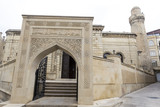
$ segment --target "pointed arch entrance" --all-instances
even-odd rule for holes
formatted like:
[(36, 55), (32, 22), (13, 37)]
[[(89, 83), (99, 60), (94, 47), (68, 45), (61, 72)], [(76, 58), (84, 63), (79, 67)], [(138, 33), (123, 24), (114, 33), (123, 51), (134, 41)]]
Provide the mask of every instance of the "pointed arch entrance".
[(23, 20), (19, 50), (18, 55), (16, 62), (15, 74), (14, 75), (12, 92), (11, 97), (11, 102), (16, 103), (26, 103), (31, 101), (33, 97), (35, 76), (33, 76), (35, 73), (37, 65), (40, 63), (41, 59), (47, 55), (55, 50), (60, 49), (66, 52), (75, 60), (78, 66), (79, 75), (78, 76), (78, 103), (81, 104), (92, 104), (93, 99), (92, 88), (92, 24), (93, 18), (91, 17), (84, 17), (50, 16), (41, 16), (27, 15), (23, 15)]
[[(37, 72), (37, 68), (40, 69), (37, 66), (38, 66), (42, 68), (42, 73), (43, 73), (43, 72), (46, 67), (47, 66), (42, 66), (46, 63), (43, 63), (47, 60), (44, 61), (44, 59), (48, 58), (46, 56), (51, 53), (52, 53), (57, 50), (59, 50), (64, 51), (62, 52), (66, 54), (64, 55), (70, 58), (70, 60), (67, 60), (66, 64), (62, 64), (62, 69), (63, 67), (63, 65), (66, 65), (65, 66), (69, 64), (69, 66), (67, 66), (67, 70), (62, 70), (62, 72), (63, 75), (65, 76), (61, 78), (65, 78), (65, 80), (66, 82), (68, 78), (68, 80), (71, 78), (75, 77), (75, 71), (76, 73), (75, 68), (76, 70), (75, 66), (75, 62), (77, 65), (77, 69), (79, 65), (80, 64), (78, 64), (76, 59), (74, 55), (73, 55), (71, 50), (69, 49), (67, 50), (63, 48), (68, 48), (66, 47), (61, 45), (56, 43), (56, 44), (51, 45), (51, 47), (49, 46), (45, 50), (45, 47), (43, 52), (40, 51), (38, 55), (35, 55), (37, 56), (32, 59), (35, 59), (31, 62), (33, 62), (33, 64), (31, 63), (29, 68), (31, 68), (31, 72), (35, 70), (36, 70), (36, 74)], [(74, 90), (73, 91), (72, 94), (66, 93), (68, 94), (64, 94), (65, 92), (65, 91), (62, 93), (63, 95), (59, 92), (58, 87), (55, 94), (53, 91), (55, 90), (49, 90), (50, 91), (52, 92), (47, 92), (48, 90), (46, 90), (44, 92), (45, 86), (45, 84), (42, 84), (42, 82), (45, 83), (45, 80), (40, 80), (40, 85), (39, 83), (37, 79), (39, 79), (44, 76), (45, 78), (47, 73), (43, 74), (40, 73), (40, 77), (39, 75), (35, 75), (38, 76), (39, 76), (39, 77), (35, 79), (37, 82), (35, 84), (34, 94), (34, 98), (33, 98), (34, 100), (40, 98), (44, 96), (50, 96), (54, 97), (57, 96), (62, 97), (60, 96), (65, 97), (70, 96), (77, 97), (77, 94), (74, 95), (73, 93), (78, 93), (76, 89)], [(59, 85), (63, 84), (64, 86), (62, 87), (67, 88), (69, 87), (65, 87), (64, 82), (64, 81), (60, 81), (59, 78), (57, 82), (55, 81), (57, 80), (53, 81), (53, 84), (51, 84), (51, 82), (46, 84), (46, 85), (50, 84), (51, 85), (58, 84)], [(32, 74), (29, 78), (29, 80), (33, 78), (34, 78), (34, 74)], [(40, 66), (39, 64), (36, 66), (32, 66), (34, 63), (40, 63)], [(68, 84), (72, 81), (69, 81), (69, 83), (65, 82), (66, 85), (70, 85)], [(77, 80), (74, 78), (75, 79), (74, 83), (75, 81), (77, 84)], [(70, 69), (73, 69), (74, 67), (74, 71)], [(63, 73), (63, 72), (66, 73), (64, 75)], [(70, 61), (69, 63), (67, 62), (69, 61)], [(54, 88), (56, 88), (55, 85)], [(64, 90), (59, 90), (62, 91)], [(73, 63), (74, 61), (74, 65)], [(72, 73), (73, 71), (74, 73)], [(74, 87), (76, 88), (76, 86)], [(75, 91), (76, 91), (76, 92), (73, 92)], [(68, 69), (69, 68), (69, 71)], [(60, 94), (57, 94), (58, 93)]]

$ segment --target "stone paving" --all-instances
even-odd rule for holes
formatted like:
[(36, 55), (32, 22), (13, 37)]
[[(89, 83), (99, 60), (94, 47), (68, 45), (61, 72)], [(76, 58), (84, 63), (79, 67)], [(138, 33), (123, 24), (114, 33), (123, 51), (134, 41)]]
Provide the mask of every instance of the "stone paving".
[[(153, 84), (152, 84), (141, 89), (126, 95), (119, 99), (120, 98), (117, 98), (107, 99), (103, 101), (99, 101), (95, 102), (97, 104), (91, 105), (77, 105), (77, 102), (75, 98), (67, 98), (59, 97), (61, 98), (48, 97), (44, 97), (37, 100), (31, 102), (27, 104), (26, 105), (25, 107), (77, 107), (77, 106), (80, 107), (160, 107), (160, 82), (158, 82)], [(2, 107), (23, 107), (25, 106), (23, 105), (11, 104), (13, 105), (9, 104), (5, 106)]]
[(70, 97), (43, 97), (39, 99), (38, 99), (27, 104), (26, 107), (77, 107), (77, 103), (76, 98)]
[(120, 99), (123, 101), (123, 102), (121, 106), (119, 107), (160, 107), (160, 82), (159, 82), (152, 84), (141, 89), (137, 91), (131, 93), (127, 95), (126, 95)]

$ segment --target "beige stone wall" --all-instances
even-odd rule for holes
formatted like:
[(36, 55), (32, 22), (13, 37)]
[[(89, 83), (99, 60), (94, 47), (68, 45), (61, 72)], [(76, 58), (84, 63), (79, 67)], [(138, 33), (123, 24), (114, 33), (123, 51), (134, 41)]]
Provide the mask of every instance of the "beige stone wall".
[(12, 87), (13, 78), (15, 65), (16, 60), (11, 60), (13, 61), (9, 61), (6, 63), (4, 63), (0, 65), (0, 90), (1, 94), (0, 95), (0, 99), (6, 99), (7, 101), (6, 96), (6, 95), (9, 96), (11, 95)]
[(20, 34), (20, 30), (16, 31), (8, 30), (6, 33), (6, 38), (5, 43), (6, 41), (5, 46), (3, 60), (4, 63), (10, 61), (14, 59), (16, 59), (16, 57), (18, 53), (19, 46)]
[(47, 72), (46, 79), (49, 80), (54, 80), (62, 78), (61, 77), (62, 62), (62, 58), (63, 52), (62, 50), (58, 50), (54, 52), (46, 56), (48, 56), (47, 68)]
[(103, 57), (103, 49), (102, 36), (102, 31), (104, 27), (105, 26), (99, 25), (94, 25), (93, 28), (93, 34), (92, 38), (93, 42), (92, 41), (93, 45), (93, 56)]
[(122, 87), (122, 93), (123, 95), (126, 94), (130, 93), (134, 91), (144, 87), (145, 86), (155, 82), (155, 76), (153, 74), (149, 74), (149, 73), (142, 71), (144, 70), (136, 69), (135, 67), (125, 64), (123, 64), (122, 67), (122, 78), (123, 82)]
[[(1, 49), (0, 54), (0, 59), (4, 60), (3, 61), (3, 63), (9, 62), (10, 61), (16, 59), (17, 53), (18, 55), (18, 50), (20, 38), (20, 30), (12, 29), (10, 29), (6, 31), (6, 36), (5, 45), (3, 42), (2, 38), (0, 38), (0, 51)], [(46, 56), (48, 56), (47, 69), (47, 76), (46, 78), (50, 80), (56, 79), (57, 77), (57, 72), (61, 70), (60, 62), (61, 58), (60, 60), (61, 57), (57, 54), (61, 54), (59, 53), (61, 52), (57, 51), (52, 53), (48, 55)], [(3, 45), (5, 46), (3, 50)], [(1, 55), (5, 54), (4, 55), (4, 56)]]
[(3, 37), (2, 39), (2, 33), (0, 31), (0, 65), (2, 62), (4, 53), (4, 49), (3, 49), (5, 44), (4, 39)]
[(116, 56), (112, 55), (113, 56), (109, 56), (109, 60), (96, 57), (93, 58), (93, 92), (94, 100), (98, 100), (103, 99), (115, 97), (120, 97), (126, 94), (139, 89), (154, 82), (155, 82), (155, 76), (144, 71), (136, 68), (137, 67), (126, 64), (123, 63), (122, 65), (120, 62), (120, 58)]
[(121, 70), (117, 68), (119, 65), (116, 65), (113, 60), (111, 60), (100, 58), (94, 57), (93, 60), (93, 92), (94, 100), (97, 100), (110, 98), (120, 96), (121, 92), (120, 93), (121, 86), (120, 88), (120, 83), (118, 83), (120, 79), (119, 77), (120, 77), (118, 70)]
[(109, 32), (107, 33), (103, 33), (102, 41), (103, 45), (103, 53), (108, 52), (112, 53), (113, 55), (113, 51), (114, 49), (116, 54), (118, 52), (122, 53), (122, 54), (124, 58), (124, 63), (130, 64), (132, 65), (136, 65), (137, 63), (137, 52), (136, 39), (136, 35), (134, 34), (127, 33), (129, 34), (123, 33), (115, 33)]
[[(137, 59), (136, 43), (135, 34), (118, 33), (102, 33), (104, 26), (98, 25), (94, 25), (93, 28), (93, 36), (92, 34), (93, 40), (93, 56), (103, 57), (103, 54), (106, 52), (110, 52), (112, 53), (114, 49), (115, 51), (116, 52), (120, 52), (123, 54), (124, 58), (124, 63), (136, 65)], [(48, 55), (47, 74), (47, 79), (52, 80), (58, 79), (61, 78), (61, 74), (62, 60), (62, 53), (64, 52), (56, 51)], [(4, 53), (3, 62), (6, 62), (16, 58), (16, 54), (18, 53), (18, 49), (20, 37), (20, 30), (19, 33), (15, 33), (15, 31), (9, 30), (7, 32), (7, 36), (6, 41)], [(105, 35), (107, 34), (107, 36)]]

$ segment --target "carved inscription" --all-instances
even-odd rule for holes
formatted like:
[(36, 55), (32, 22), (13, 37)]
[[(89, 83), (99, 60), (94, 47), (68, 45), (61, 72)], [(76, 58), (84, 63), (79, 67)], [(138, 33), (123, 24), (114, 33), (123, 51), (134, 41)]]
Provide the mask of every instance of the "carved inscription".
[(47, 29), (41, 28), (33, 28), (32, 35), (45, 35), (60, 36), (71, 36), (80, 37), (82, 35), (82, 31), (79, 29), (67, 29), (59, 28), (61, 29), (57, 28), (45, 28)]

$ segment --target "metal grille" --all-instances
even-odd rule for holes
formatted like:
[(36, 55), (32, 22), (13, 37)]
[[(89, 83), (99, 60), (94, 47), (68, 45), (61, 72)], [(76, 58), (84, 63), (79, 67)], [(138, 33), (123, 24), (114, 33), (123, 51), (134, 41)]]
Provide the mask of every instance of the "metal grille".
[(47, 61), (48, 57), (46, 57), (43, 59), (42, 60), (39, 65), (39, 67), (36, 71), (36, 72), (35, 76), (36, 74), (35, 87), (34, 96), (33, 100), (35, 100), (44, 96), (45, 87), (46, 75), (47, 65)]

